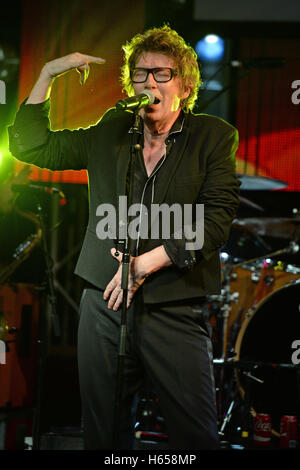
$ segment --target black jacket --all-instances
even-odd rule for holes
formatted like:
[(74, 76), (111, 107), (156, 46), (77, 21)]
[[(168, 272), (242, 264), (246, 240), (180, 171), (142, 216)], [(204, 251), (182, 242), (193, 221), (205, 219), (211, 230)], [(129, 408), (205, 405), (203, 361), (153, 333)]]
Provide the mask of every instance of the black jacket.
[[(144, 284), (144, 302), (159, 302), (200, 297), (204, 295), (219, 293), (221, 285), (219, 250), (227, 240), (232, 220), (238, 207), (239, 182), (236, 176), (235, 158), (238, 142), (238, 135), (236, 129), (220, 118), (204, 114), (196, 115), (185, 113), (182, 131), (169, 136), (170, 151), (155, 186), (154, 203), (181, 204), (204, 204), (204, 246), (199, 250), (186, 250), (186, 239), (156, 240), (148, 239), (143, 245), (143, 252), (163, 244), (175, 265), (155, 273), (147, 278)], [(99, 219), (96, 214), (97, 208), (100, 204), (110, 204), (117, 208), (120, 195), (126, 195), (126, 179), (131, 152), (132, 135), (129, 131), (133, 120), (132, 113), (118, 112), (114, 109), (109, 110), (97, 124), (86, 129), (55, 131), (51, 131), (48, 117), (50, 105), (50, 100), (40, 104), (21, 105), (13, 125), (8, 129), (9, 133), (10, 150), (13, 156), (22, 161), (52, 170), (87, 169), (89, 181), (89, 221), (75, 273), (103, 290), (115, 274), (119, 263), (111, 257), (110, 249), (115, 246), (113, 239), (100, 240), (95, 233)]]

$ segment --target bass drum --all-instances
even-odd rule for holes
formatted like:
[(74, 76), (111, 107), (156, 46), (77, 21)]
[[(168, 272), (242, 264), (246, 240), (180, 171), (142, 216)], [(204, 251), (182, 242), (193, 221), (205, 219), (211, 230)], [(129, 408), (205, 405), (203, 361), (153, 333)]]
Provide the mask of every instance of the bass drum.
[(253, 416), (257, 413), (267, 413), (271, 415), (273, 433), (279, 437), (281, 415), (292, 415), (300, 418), (300, 381), (299, 372), (297, 377), (297, 371), (298, 367), (276, 367), (276, 364), (285, 364), (293, 366), (292, 355), (295, 350), (291, 348), (293, 342), (300, 339), (300, 279), (270, 294), (262, 300), (245, 319), (238, 335), (235, 348), (237, 361), (263, 362), (267, 365), (251, 369), (250, 373), (264, 383), (260, 383), (246, 376), (241, 369), (236, 368), (238, 388), (244, 400), (246, 390), (252, 406)]

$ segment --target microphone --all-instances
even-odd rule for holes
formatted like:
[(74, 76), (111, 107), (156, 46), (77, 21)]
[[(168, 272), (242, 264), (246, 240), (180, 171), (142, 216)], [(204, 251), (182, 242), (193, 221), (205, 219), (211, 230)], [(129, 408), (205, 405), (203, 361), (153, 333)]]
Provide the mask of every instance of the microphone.
[(159, 101), (150, 90), (144, 90), (143, 92), (135, 96), (130, 97), (119, 100), (116, 104), (116, 109), (119, 110), (136, 109), (140, 109), (140, 108), (152, 105), (154, 103), (158, 103)]
[(45, 186), (33, 184), (12, 184), (11, 187), (12, 191), (17, 193), (24, 194), (29, 194), (35, 191), (53, 195), (54, 194), (58, 194), (61, 199), (67, 199), (62, 191), (55, 187)]
[(284, 58), (280, 57), (254, 57), (252, 58), (247, 58), (240, 60), (234, 60), (230, 61), (230, 65), (233, 67), (258, 68), (256, 69), (268, 69), (279, 68), (283, 67), (286, 61)]

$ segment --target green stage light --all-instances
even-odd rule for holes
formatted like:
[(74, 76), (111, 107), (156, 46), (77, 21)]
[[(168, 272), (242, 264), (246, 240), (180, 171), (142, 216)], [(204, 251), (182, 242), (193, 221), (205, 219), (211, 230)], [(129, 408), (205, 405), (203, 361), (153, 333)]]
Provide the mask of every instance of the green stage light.
[(11, 175), (13, 171), (14, 163), (13, 158), (7, 149), (0, 148), (0, 183), (4, 181)]

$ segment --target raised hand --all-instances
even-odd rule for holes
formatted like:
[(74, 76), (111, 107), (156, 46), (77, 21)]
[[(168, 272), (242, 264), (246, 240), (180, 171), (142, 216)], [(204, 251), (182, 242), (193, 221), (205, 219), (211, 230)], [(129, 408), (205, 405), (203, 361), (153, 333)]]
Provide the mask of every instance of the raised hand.
[(80, 81), (82, 84), (87, 80), (89, 73), (89, 64), (91, 63), (102, 64), (106, 61), (100, 57), (96, 57), (75, 52), (68, 55), (51, 61), (46, 63), (42, 70), (42, 74), (47, 75), (50, 79), (55, 78), (64, 74), (73, 69), (77, 70), (80, 74)]
[(80, 83), (84, 84), (89, 74), (89, 64), (93, 63), (98, 64), (102, 64), (106, 61), (101, 58), (75, 52), (66, 56), (47, 62), (42, 69), (40, 75), (31, 92), (26, 104), (35, 104), (43, 102), (49, 98), (51, 91), (52, 84), (55, 78), (60, 76), (74, 69), (80, 73)]

